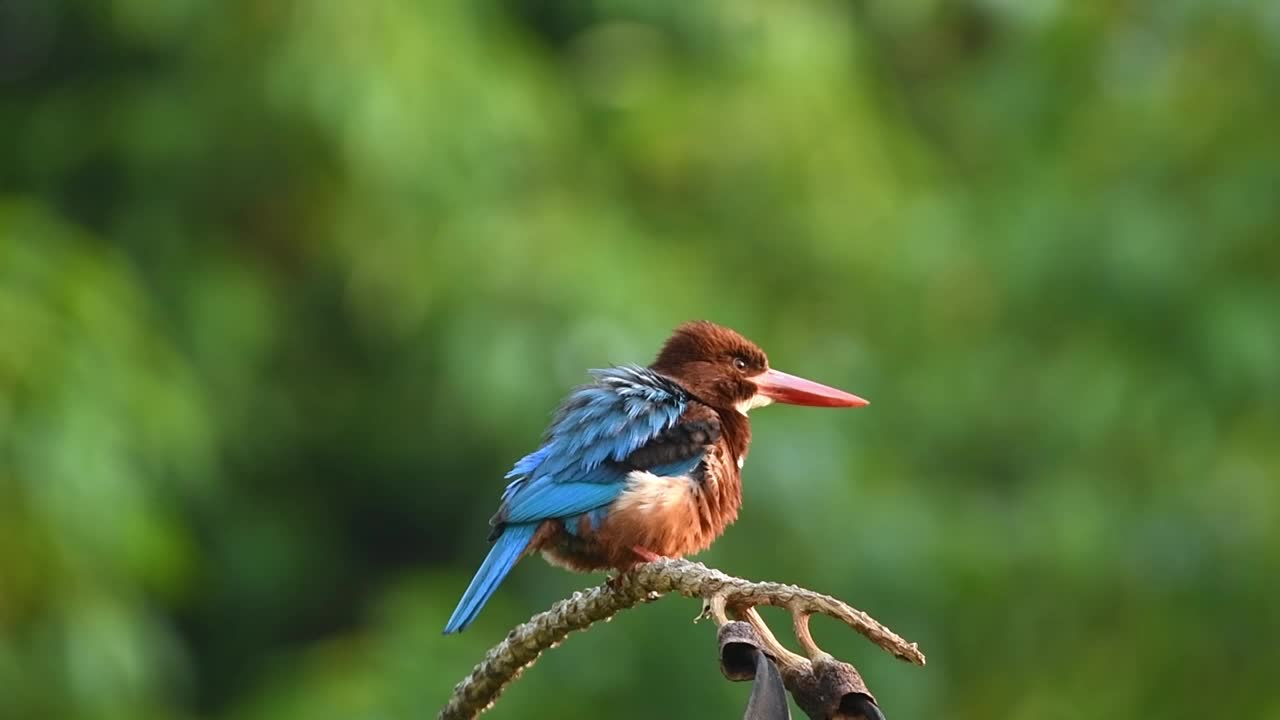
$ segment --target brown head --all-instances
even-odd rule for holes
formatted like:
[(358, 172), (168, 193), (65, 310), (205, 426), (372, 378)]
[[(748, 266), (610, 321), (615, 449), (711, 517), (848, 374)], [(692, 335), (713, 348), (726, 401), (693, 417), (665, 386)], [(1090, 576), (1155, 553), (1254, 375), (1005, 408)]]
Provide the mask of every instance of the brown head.
[(721, 410), (735, 409), (745, 415), (750, 409), (775, 402), (822, 407), (859, 407), (869, 404), (866, 400), (840, 390), (771, 369), (766, 354), (757, 345), (731, 329), (704, 320), (682, 324), (665, 343), (651, 368), (676, 380), (703, 403)]

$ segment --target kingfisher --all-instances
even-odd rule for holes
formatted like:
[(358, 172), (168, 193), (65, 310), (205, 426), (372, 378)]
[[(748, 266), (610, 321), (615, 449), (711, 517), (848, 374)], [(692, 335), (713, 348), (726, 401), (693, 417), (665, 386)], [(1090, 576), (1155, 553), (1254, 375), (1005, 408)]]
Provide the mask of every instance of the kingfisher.
[(492, 547), (445, 626), (445, 635), (467, 628), (519, 559), (539, 551), (549, 563), (580, 572), (615, 570), (623, 572), (640, 563), (704, 551), (736, 519), (742, 502), (740, 475), (751, 439), (748, 411), (776, 402), (817, 407), (861, 407), (869, 402), (853, 394), (772, 369), (763, 350), (736, 331), (704, 320), (676, 327), (650, 366), (625, 365), (589, 371), (594, 380), (571, 391), (559, 406), (539, 448), (514, 463), (498, 509), (490, 521)]

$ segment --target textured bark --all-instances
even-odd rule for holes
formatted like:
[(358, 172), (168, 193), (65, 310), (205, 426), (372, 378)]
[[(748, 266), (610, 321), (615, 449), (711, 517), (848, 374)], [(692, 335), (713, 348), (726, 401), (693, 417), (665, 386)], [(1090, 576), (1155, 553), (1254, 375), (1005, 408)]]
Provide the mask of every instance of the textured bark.
[[(808, 631), (808, 616), (821, 613), (839, 619), (894, 656), (921, 666), (926, 659), (914, 643), (909, 643), (870, 616), (831, 597), (796, 586), (736, 578), (689, 560), (665, 559), (639, 566), (586, 591), (579, 591), (513, 629), (458, 685), (438, 717), (442, 720), (473, 719), (493, 705), (504, 690), (547, 649), (556, 646), (572, 631), (584, 629), (625, 609), (672, 592), (704, 600), (704, 613), (722, 627), (730, 621), (730, 613), (754, 627), (762, 650), (775, 660), (788, 687), (800, 706), (812, 717), (834, 717), (858, 695), (872, 698), (853, 666), (836, 661), (817, 647)], [(759, 606), (785, 607), (792, 613), (797, 638), (808, 657), (793, 653), (780, 644), (753, 608)]]

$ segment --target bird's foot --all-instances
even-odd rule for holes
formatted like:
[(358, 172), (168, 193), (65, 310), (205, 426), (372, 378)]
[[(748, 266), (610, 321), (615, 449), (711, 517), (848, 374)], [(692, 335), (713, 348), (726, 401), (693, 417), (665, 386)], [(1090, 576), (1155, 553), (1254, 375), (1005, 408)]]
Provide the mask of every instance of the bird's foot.
[(642, 546), (637, 545), (630, 547), (636, 557), (636, 561), (625, 565), (620, 565), (616, 566), (616, 574), (606, 579), (606, 585), (613, 590), (618, 590), (627, 574), (637, 566), (646, 563), (654, 562), (663, 558), (663, 556), (653, 552)]
[(630, 549), (644, 562), (655, 562), (663, 557), (641, 546), (635, 545)]

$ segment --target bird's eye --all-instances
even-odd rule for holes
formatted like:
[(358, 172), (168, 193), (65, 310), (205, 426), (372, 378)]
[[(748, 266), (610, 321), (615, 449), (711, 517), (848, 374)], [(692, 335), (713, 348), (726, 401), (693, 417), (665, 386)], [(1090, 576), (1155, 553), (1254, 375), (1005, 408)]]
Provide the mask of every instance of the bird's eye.
[(746, 369), (748, 364), (744, 358), (740, 357), (734, 357), (733, 364), (736, 369), (741, 371)]

